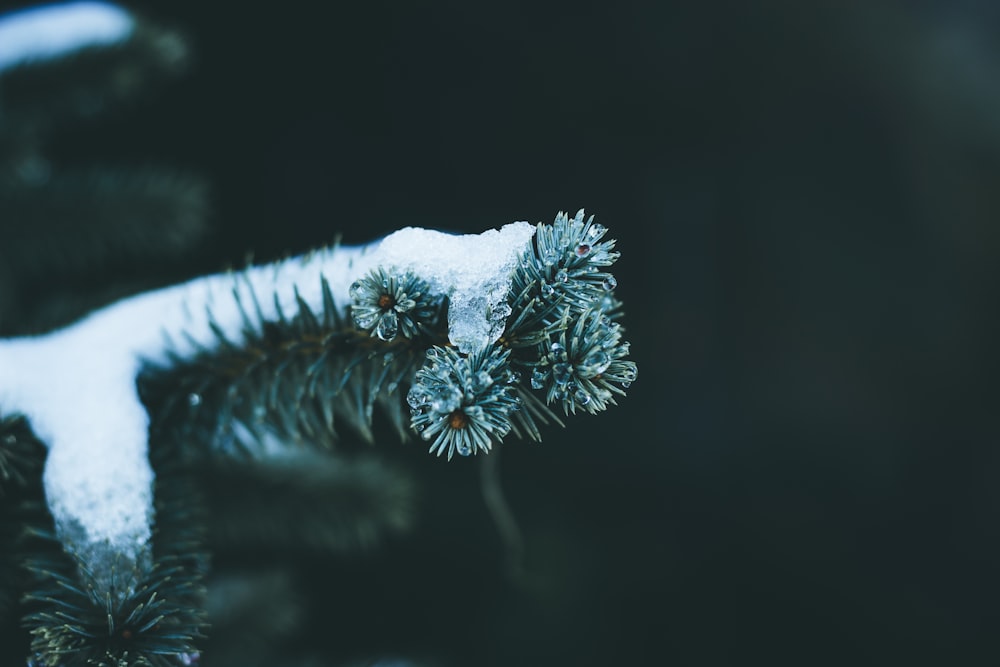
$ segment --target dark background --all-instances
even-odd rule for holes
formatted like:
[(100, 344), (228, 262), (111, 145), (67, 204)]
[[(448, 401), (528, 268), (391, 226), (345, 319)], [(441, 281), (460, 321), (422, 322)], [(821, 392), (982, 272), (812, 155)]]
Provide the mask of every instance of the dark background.
[(639, 378), (618, 408), (546, 431), (543, 445), (508, 441), (503, 449), (504, 486), (525, 533), (527, 578), (516, 586), (502, 576), (502, 547), (480, 501), (474, 465), (429, 460), (418, 445), (386, 441), (430, 481), (416, 532), (376, 554), (329, 561), (325, 578), (310, 574), (317, 598), (300, 622), (309, 645), (470, 665), (997, 664), (999, 458), (996, 398), (1000, 184), (1000, 9), (986, 1), (705, 3), (411, 3), (405, 2), (232, 4), (177, 1), (133, 6), (187, 33), (196, 57), (188, 75), (126, 113), (99, 119), (53, 144), (56, 161), (163, 162), (201, 172), (212, 183), (212, 237), (189, 262), (157, 277), (174, 280), (242, 263), (248, 252), (264, 261), (331, 242), (362, 243), (409, 224), (473, 233), (514, 220), (550, 221), (557, 211), (584, 207), (612, 230), (623, 256), (615, 270)]

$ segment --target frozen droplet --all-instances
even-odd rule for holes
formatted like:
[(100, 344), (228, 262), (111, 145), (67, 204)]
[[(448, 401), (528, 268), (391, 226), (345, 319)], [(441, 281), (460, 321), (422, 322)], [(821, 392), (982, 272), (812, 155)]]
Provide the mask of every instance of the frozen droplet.
[(581, 365), (590, 377), (603, 373), (610, 365), (611, 359), (608, 354), (598, 348), (591, 352), (584, 360)]
[(193, 392), (188, 395), (188, 402), (191, 407), (197, 406), (201, 404), (202, 400), (201, 396), (197, 393)]
[(550, 352), (551, 356), (558, 359), (565, 359), (565, 347), (561, 343), (557, 342), (553, 342), (551, 345)]
[(549, 297), (553, 296), (555, 292), (555, 288), (551, 284), (547, 283), (543, 283), (541, 287), (541, 292), (544, 297)]
[(382, 341), (390, 341), (394, 339), (398, 331), (398, 323), (396, 313), (390, 309), (382, 315), (376, 328), (376, 334)]
[(456, 448), (456, 452), (461, 456), (465, 457), (471, 455), (471, 449), (467, 443), (462, 442), (462, 443), (457, 444)]
[(555, 275), (555, 279), (560, 283), (564, 283), (568, 282), (569, 278), (568, 272), (564, 269), (560, 269)]
[(472, 388), (474, 392), (478, 393), (483, 391), (493, 384), (493, 380), (489, 373), (484, 370), (480, 370), (472, 379)]
[(635, 380), (637, 376), (637, 372), (635, 368), (631, 366), (629, 366), (622, 370), (621, 375), (625, 380), (630, 382)]
[(552, 373), (554, 380), (558, 383), (565, 383), (572, 377), (572, 366), (567, 363), (557, 363), (553, 365)]
[(610, 291), (616, 288), (618, 283), (614, 276), (609, 274), (603, 279), (602, 286), (606, 291)]
[(594, 241), (602, 236), (607, 231), (606, 227), (599, 223), (592, 223), (586, 233), (586, 238), (590, 240), (590, 241)]
[(360, 301), (362, 297), (361, 293), (362, 287), (361, 281), (356, 281), (351, 284), (349, 290), (349, 294), (352, 300), (356, 302)]
[(544, 388), (547, 377), (547, 373), (539, 368), (535, 368), (531, 376), (530, 383), (533, 389), (539, 390)]
[(427, 403), (429, 397), (426, 391), (420, 387), (414, 387), (407, 393), (407, 403), (414, 409), (418, 409)]
[(521, 378), (521, 374), (519, 371), (512, 369), (508, 369), (506, 373), (506, 382), (509, 384), (513, 384), (519, 382)]
[(462, 394), (458, 390), (445, 388), (441, 390), (437, 396), (432, 400), (430, 406), (433, 411), (440, 414), (448, 414), (460, 407), (462, 400)]
[(591, 250), (591, 246), (586, 243), (579, 243), (575, 249), (575, 253), (577, 256), (582, 258), (587, 256)]

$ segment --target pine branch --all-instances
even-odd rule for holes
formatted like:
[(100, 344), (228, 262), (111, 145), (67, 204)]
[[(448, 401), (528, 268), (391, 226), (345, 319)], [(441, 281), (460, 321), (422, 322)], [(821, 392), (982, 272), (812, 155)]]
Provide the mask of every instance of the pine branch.
[(317, 312), (299, 297), (296, 301), (298, 311), (289, 319), (278, 306), (279, 319), (272, 321), (263, 317), (257, 295), (251, 290), (252, 304), (238, 303), (244, 323), (241, 340), (233, 340), (216, 325), (214, 346), (197, 345), (198, 353), (188, 360), (174, 354), (168, 366), (147, 365), (137, 381), (156, 428), (174, 431), (178, 441), (193, 445), (184, 456), (201, 459), (210, 451), (253, 456), (292, 444), (332, 447), (337, 438), (336, 425), (342, 420), (363, 439), (373, 440), (371, 428), (374, 406), (380, 405), (392, 426), (402, 435), (407, 430), (399, 403), (391, 401), (401, 383), (412, 375), (429, 341), (442, 340), (440, 302), (420, 309), (420, 320), (403, 326), (403, 334), (386, 342), (344, 318), (334, 301), (329, 284), (322, 279), (322, 310)]
[(78, 173), (58, 173), (41, 184), (10, 181), (0, 183), (0, 199), (5, 211), (0, 227), (6, 242), (0, 250), (0, 258), (12, 273), (32, 280), (53, 270), (69, 273), (82, 273), (105, 269), (109, 265), (120, 270), (123, 257), (132, 265), (158, 258), (177, 258), (190, 251), (204, 238), (207, 209), (207, 188), (204, 180), (196, 176), (158, 167), (114, 168), (92, 166)]
[(23, 621), (31, 636), (30, 649), (34, 664), (46, 667), (88, 665), (173, 667), (190, 664), (199, 656), (194, 643), (202, 636), (205, 625), (203, 580), (209, 563), (203, 547), (204, 518), (200, 513), (199, 491), (165, 446), (156, 448), (152, 458), (157, 467), (156, 498), (157, 524), (154, 532), (151, 564), (121, 559), (112, 548), (99, 563), (110, 570), (110, 574), (92, 570), (93, 559), (84, 560), (58, 538), (50, 515), (41, 503), (22, 516), (26, 531), (18, 549), (22, 567), (28, 572), (29, 580), (23, 605), (26, 612)]
[(45, 512), (41, 478), (45, 456), (45, 448), (34, 435), (24, 418), (20, 416), (0, 416), (0, 647), (4, 648), (0, 656), (0, 665), (6, 665), (8, 658), (27, 655), (28, 636), (19, 626), (20, 609), (18, 601), (26, 586), (21, 566), (23, 530), (26, 520)]
[[(160, 83), (182, 72), (189, 59), (189, 51), (184, 39), (178, 31), (157, 25), (134, 14), (106, 5), (113, 11), (120, 12), (125, 26), (120, 39), (110, 41), (82, 36), (75, 46), (50, 53), (32, 53), (29, 47), (23, 58), (13, 58), (7, 63), (0, 63), (0, 88), (4, 93), (0, 105), (4, 121), (0, 126), (0, 144), (6, 154), (15, 147), (34, 144), (54, 129), (68, 122), (95, 116), (134, 101)], [(20, 11), (0, 16), (0, 28), (5, 24), (17, 31), (26, 12)], [(52, 8), (52, 22), (79, 20), (76, 15), (67, 16), (69, 6)]]
[(162, 27), (110, 3), (61, 3), (0, 14), (0, 180), (0, 235), (6, 240), (0, 247), (0, 335), (27, 335), (59, 327), (112, 300), (155, 286), (148, 278), (151, 263), (174, 260), (206, 237), (206, 188), (202, 178), (156, 167), (124, 168), (94, 166), (67, 171), (48, 160), (53, 134), (66, 124), (115, 110), (124, 111), (168, 78), (182, 72), (189, 57), (185, 39), (174, 30)]
[[(130, 289), (136, 291), (135, 287), (122, 286), (120, 276), (149, 271), (151, 264), (164, 265), (190, 252), (207, 234), (207, 188), (202, 178), (153, 166), (136, 169), (94, 167), (78, 172), (55, 174), (38, 184), (13, 178), (0, 179), (0, 205), (5, 213), (0, 222), (0, 232), (7, 242), (0, 246), (0, 332), (25, 334), (64, 324)], [(100, 286), (113, 276), (118, 280), (109, 296)]]
[[(407, 479), (369, 458), (349, 459), (334, 430), (343, 424), (363, 438), (372, 440), (377, 405), (383, 422), (401, 434), (417, 432), (438, 456), (487, 454), (510, 434), (539, 440), (543, 423), (562, 423), (553, 411), (597, 413), (614, 404), (637, 375), (623, 332), (613, 276), (605, 270), (618, 258), (603, 229), (579, 212), (573, 219), (561, 213), (552, 225), (516, 223), (506, 238), (527, 239), (516, 246), (507, 302), (496, 307), (502, 318), (457, 322), (466, 331), (490, 331), (499, 322), (498, 339), (464, 338), (471, 351), (451, 343), (458, 295), (439, 278), (398, 268), (379, 254), (393, 236), (372, 249), (335, 249), (238, 274), (206, 279), (112, 307), (79, 325), (85, 342), (100, 325), (128, 332), (141, 342), (107, 351), (109, 363), (140, 370), (133, 380), (150, 418), (149, 457), (156, 472), (155, 511), (135, 507), (137, 517), (156, 517), (151, 556), (132, 556), (136, 532), (120, 533), (108, 545), (88, 543), (72, 509), (60, 514), (61, 546), (55, 538), (51, 518), (33, 531), (35, 555), (26, 561), (35, 578), (27, 621), (37, 662), (48, 667), (67, 661), (166, 665), (191, 660), (202, 628), (205, 527), (212, 528), (216, 547), (298, 546), (333, 551), (367, 546), (409, 524), (413, 504)], [(42, 346), (17, 348), (2, 361), (15, 366), (45, 351)], [(168, 317), (175, 340), (164, 349), (155, 347), (164, 331), (158, 317)], [(220, 519), (204, 516), (198, 488), (203, 484)], [(328, 283), (326, 273), (355, 280), (349, 289)], [(294, 510), (295, 522), (270, 505), (273, 497), (284, 498), (282, 511)], [(123, 395), (111, 386), (90, 407), (102, 413), (103, 395)], [(52, 340), (72, 348), (73, 329)], [(347, 271), (362, 256), (375, 268)], [(347, 291), (350, 302), (338, 304), (333, 294)], [(465, 317), (480, 317), (475, 307), (458, 312)], [(425, 234), (435, 252), (441, 237)], [(75, 378), (74, 371), (62, 369), (60, 378)], [(494, 236), (466, 238), (490, 244)], [(192, 478), (210, 469), (213, 477)], [(118, 402), (111, 411), (131, 408)]]

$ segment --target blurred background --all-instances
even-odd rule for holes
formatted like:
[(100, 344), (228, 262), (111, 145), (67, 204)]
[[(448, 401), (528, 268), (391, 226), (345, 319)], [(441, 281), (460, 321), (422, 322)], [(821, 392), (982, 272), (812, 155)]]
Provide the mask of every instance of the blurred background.
[[(383, 665), (687, 665), (998, 664), (1000, 456), (996, 384), (1000, 266), (1000, 5), (978, 0), (827, 2), (406, 3), (277, 3), (234, 6), (175, 0), (127, 6), (186, 35), (193, 52), (186, 72), (146, 99), (55, 134), (46, 148), (53, 164), (168, 164), (195, 172), (207, 182), (208, 231), (178, 260), (91, 267), (71, 285), (57, 274), (10, 276), (7, 291), (31, 296), (7, 336), (35, 321), (57, 322), (43, 304), (92, 303), (78, 298), (160, 285), (253, 260), (270, 260), (332, 242), (365, 243), (408, 224), (471, 233), (518, 220), (550, 222), (557, 212), (584, 208), (609, 228), (623, 255), (615, 270), (639, 378), (617, 408), (545, 431), (542, 445), (511, 440), (503, 447), (503, 485), (525, 537), (524, 578), (512, 582), (503, 571), (504, 548), (481, 499), (475, 461), (434, 461), (418, 443), (380, 442), (423, 483), (416, 528), (373, 552), (303, 557), (276, 598), (252, 601), (252, 614), (287, 625), (281, 650), (325, 664), (364, 655)], [(223, 557), (223, 566), (265, 557), (247, 553)]]

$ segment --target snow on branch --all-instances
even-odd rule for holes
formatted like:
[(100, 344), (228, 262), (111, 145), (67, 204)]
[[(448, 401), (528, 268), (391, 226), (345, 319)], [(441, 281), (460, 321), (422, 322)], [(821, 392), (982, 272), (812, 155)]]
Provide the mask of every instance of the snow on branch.
[(230, 456), (274, 456), (299, 443), (335, 443), (335, 424), (343, 423), (368, 438), (375, 409), (402, 434), (418, 434), (438, 456), (486, 454), (509, 434), (539, 440), (542, 426), (578, 412), (596, 413), (614, 404), (637, 375), (622, 336), (620, 302), (614, 297), (615, 279), (608, 269), (619, 257), (605, 227), (579, 213), (573, 218), (561, 213), (551, 225), (517, 222), (476, 235), (455, 235), (407, 227), (365, 246), (336, 246), (277, 263), (206, 277), (120, 301), (66, 328), (42, 336), (0, 340), (0, 408), (6, 414), (23, 414), (49, 450), (43, 482), (60, 541), (93, 573), (108, 569), (98, 562), (111, 552), (140, 568), (149, 561), (154, 519), (149, 429), (174, 428), (196, 455), (201, 451)]

